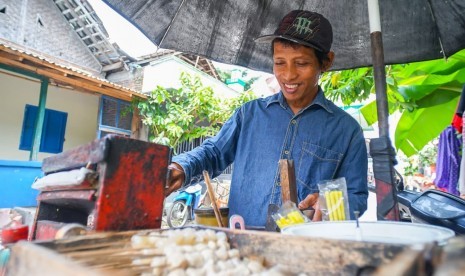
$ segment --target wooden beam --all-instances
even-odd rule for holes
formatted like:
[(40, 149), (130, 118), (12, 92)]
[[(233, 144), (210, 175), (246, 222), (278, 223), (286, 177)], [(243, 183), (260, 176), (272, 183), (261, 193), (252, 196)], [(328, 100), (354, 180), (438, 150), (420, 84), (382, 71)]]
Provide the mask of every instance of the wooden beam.
[(205, 58), (206, 64), (207, 62), (209, 69), (210, 67), (211, 73), (216, 79), (219, 79), (215, 69), (214, 68), (211, 62), (212, 61), (210, 61), (206, 59)]
[[(25, 58), (28, 62), (34, 65), (26, 64), (25, 60), (22, 62), (12, 59), (10, 55), (6, 55), (0, 52), (0, 63), (30, 71), (40, 75), (42, 74), (47, 77), (57, 79), (69, 84), (76, 85), (86, 82), (90, 84), (85, 87), (95, 87), (94, 91), (104, 93), (113, 97), (118, 94), (117, 98), (126, 100), (131, 99), (133, 95), (137, 96), (141, 98), (146, 98), (146, 96), (123, 87), (117, 87), (116, 85), (106, 81), (100, 80), (98, 78), (76, 72), (50, 63), (43, 60), (26, 55)], [(67, 81), (71, 76), (80, 80), (79, 82)], [(66, 75), (62, 76), (64, 72)]]
[[(36, 72), (32, 72), (29, 70), (25, 70), (22, 68), (18, 68), (5, 63), (6, 64), (0, 63), (0, 69), (8, 70), (8, 71), (22, 75), (36, 79), (41, 80), (41, 76), (35, 73)], [(1, 56), (0, 59), (2, 58)]]
[(6, 52), (0, 52), (0, 56), (6, 58), (16, 60), (21, 62), (25, 59), (20, 56), (16, 55), (12, 53)]
[(133, 114), (131, 124), (131, 138), (138, 139), (142, 140), (140, 136), (140, 131), (142, 127), (142, 119), (140, 115), (139, 110), (136, 106), (133, 110)]
[[(134, 94), (138, 96), (140, 95), (133, 93), (128, 93), (120, 89), (116, 89), (111, 86), (107, 86), (101, 87), (98, 86), (99, 82), (93, 81), (89, 81), (88, 79), (73, 75), (73, 77), (78, 79), (74, 79), (70, 76), (66, 76), (66, 77), (61, 74), (55, 73), (50, 70), (50, 68), (42, 68), (36, 67), (22, 63), (18, 61), (6, 59), (0, 56), (0, 63), (20, 68), (26, 70), (28, 70), (43, 76), (54, 79), (72, 86), (80, 87), (88, 90), (120, 99), (127, 101), (131, 101)], [(140, 98), (146, 98), (145, 95)]]
[(102, 69), (103, 72), (106, 72), (117, 69), (122, 68), (124, 65), (122, 61), (118, 61), (120, 62), (115, 62), (115, 63), (103, 66)]
[(50, 67), (68, 74), (78, 74), (88, 78), (95, 78), (90, 76), (90, 74), (79, 68), (77, 68), (74, 70), (67, 68), (67, 65), (59, 65), (53, 62), (47, 60), (43, 58), (38, 58), (28, 54), (19, 52), (8, 48), (6, 48), (0, 45), (0, 57), (2, 56), (6, 58), (13, 59), (21, 61), (25, 60), (26, 63), (28, 61), (35, 64), (40, 64), (47, 67)]

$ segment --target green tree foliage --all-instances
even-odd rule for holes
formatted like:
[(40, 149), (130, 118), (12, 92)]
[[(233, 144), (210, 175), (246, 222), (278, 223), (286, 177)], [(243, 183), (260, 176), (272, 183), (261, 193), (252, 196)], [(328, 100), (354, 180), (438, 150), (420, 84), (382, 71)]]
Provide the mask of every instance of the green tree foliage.
[(323, 75), (320, 83), (328, 98), (334, 101), (340, 101), (345, 105), (349, 105), (354, 102), (358, 101), (361, 102), (367, 99), (372, 91), (374, 83), (373, 84), (372, 68), (357, 68), (359, 69), (348, 70), (329, 72)]
[(174, 148), (180, 143), (204, 136), (211, 136), (215, 135), (223, 124), (232, 114), (236, 108), (246, 102), (256, 98), (252, 91), (242, 94), (238, 97), (225, 100), (216, 97), (212, 88), (204, 86), (198, 76), (191, 76), (182, 72), (180, 79), (182, 86), (178, 89), (167, 89), (159, 86), (149, 94), (147, 100), (138, 100), (136, 104), (142, 119), (143, 124), (149, 127), (150, 131), (150, 140), (153, 142), (168, 145)]
[[(389, 112), (400, 111), (402, 115), (396, 127), (395, 136), (395, 145), (397, 149), (402, 151), (408, 156), (418, 153), (426, 144), (438, 136), (445, 127), (450, 124), (463, 86), (465, 82), (465, 49), (446, 59), (442, 59), (408, 64), (386, 66), (387, 95), (389, 108)], [(370, 93), (374, 93), (374, 86), (371, 67), (337, 72), (329, 72), (322, 77), (322, 86), (328, 97), (333, 100), (340, 101), (347, 105), (355, 101), (363, 101), (367, 99)], [(376, 102), (372, 101), (360, 109), (369, 125), (377, 121)]]

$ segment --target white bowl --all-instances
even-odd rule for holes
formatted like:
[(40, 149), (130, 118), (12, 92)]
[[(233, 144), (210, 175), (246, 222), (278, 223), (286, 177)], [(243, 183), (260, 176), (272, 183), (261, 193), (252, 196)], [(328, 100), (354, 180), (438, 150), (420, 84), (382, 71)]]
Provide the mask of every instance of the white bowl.
[(328, 239), (372, 242), (396, 244), (411, 244), (437, 242), (444, 245), (449, 239), (455, 235), (454, 231), (446, 228), (424, 224), (401, 222), (384, 221), (372, 222), (359, 222), (360, 228), (357, 230), (355, 221), (339, 221), (337, 222), (311, 222), (287, 227), (281, 230), (283, 234), (323, 238)]

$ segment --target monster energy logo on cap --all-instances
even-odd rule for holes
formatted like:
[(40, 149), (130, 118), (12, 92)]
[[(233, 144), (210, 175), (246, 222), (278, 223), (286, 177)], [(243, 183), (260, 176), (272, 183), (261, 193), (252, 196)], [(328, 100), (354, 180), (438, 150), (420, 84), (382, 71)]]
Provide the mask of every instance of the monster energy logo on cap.
[(313, 31), (310, 26), (312, 23), (312, 21), (307, 18), (303, 17), (297, 17), (293, 25), (296, 29), (297, 32), (301, 35), (306, 35), (309, 33), (311, 34)]
[(330, 51), (333, 37), (332, 27), (329, 21), (322, 15), (315, 12), (303, 10), (293, 10), (283, 17), (278, 27), (273, 34), (265, 35), (260, 37), (255, 40), (257, 42), (271, 42), (277, 38), (288, 40), (296, 43), (305, 45), (326, 53)]

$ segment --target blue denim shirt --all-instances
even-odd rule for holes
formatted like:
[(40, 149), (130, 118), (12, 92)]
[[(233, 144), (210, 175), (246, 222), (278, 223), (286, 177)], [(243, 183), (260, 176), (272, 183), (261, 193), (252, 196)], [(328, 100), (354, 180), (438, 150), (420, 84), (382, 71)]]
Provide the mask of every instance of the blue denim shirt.
[(185, 183), (189, 183), (192, 177), (200, 175), (205, 168), (211, 176), (216, 177), (229, 165), (234, 162), (229, 201), (230, 214), (241, 214), (247, 226), (264, 226), (266, 222), (267, 210), (270, 203), (281, 205), (278, 159), (293, 159), (294, 163), (299, 202), (305, 198), (308, 194), (318, 192), (318, 181), (345, 177), (348, 189), (350, 212), (353, 218), (353, 211), (357, 210), (363, 213), (367, 207), (367, 150), (361, 127), (352, 117), (324, 97), (323, 91), (319, 87), (319, 92), (312, 103), (297, 114), (293, 114), (281, 92), (271, 96), (251, 101), (238, 108), (215, 137), (208, 139), (200, 146), (191, 151), (173, 157), (173, 161), (182, 166), (186, 175)]

